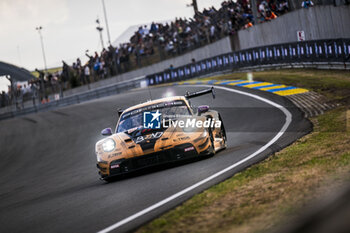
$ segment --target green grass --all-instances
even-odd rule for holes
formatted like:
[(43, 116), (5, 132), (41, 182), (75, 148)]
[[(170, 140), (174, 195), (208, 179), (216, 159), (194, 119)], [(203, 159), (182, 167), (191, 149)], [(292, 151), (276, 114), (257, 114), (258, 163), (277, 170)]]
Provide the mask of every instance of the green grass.
[[(280, 223), (296, 215), (298, 209), (332, 189), (342, 185), (348, 178), (350, 171), (350, 142), (349, 119), (350, 113), (348, 109), (347, 100), (350, 88), (349, 72), (302, 70), (283, 70), (279, 71), (267, 71), (254, 73), (254, 80), (266, 81), (302, 87), (326, 95), (334, 101), (340, 102), (344, 105), (312, 119), (314, 126), (314, 132), (298, 140), (294, 144), (271, 156), (264, 161), (249, 168), (195, 196), (176, 208), (140, 228), (137, 232), (269, 232)], [(242, 73), (213, 77), (213, 79), (242, 79)]]
[(193, 197), (182, 205), (147, 224), (139, 229), (137, 232), (251, 232), (268, 231), (271, 226), (293, 214), (299, 207), (303, 206), (309, 201), (320, 195), (323, 186), (335, 182), (331, 177), (341, 177), (350, 171), (350, 132), (339, 132), (339, 125), (344, 125), (344, 108), (339, 108), (313, 119), (319, 130), (298, 141), (293, 145), (272, 156), (266, 160), (247, 169), (237, 174), (233, 177)]

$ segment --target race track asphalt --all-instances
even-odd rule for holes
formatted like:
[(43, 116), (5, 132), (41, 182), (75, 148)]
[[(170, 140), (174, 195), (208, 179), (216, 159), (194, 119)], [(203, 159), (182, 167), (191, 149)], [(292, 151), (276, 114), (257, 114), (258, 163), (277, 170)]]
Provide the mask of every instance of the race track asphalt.
[[(58, 109), (6, 120), (0, 121), (0, 232), (98, 232), (174, 194), (179, 192), (243, 159), (258, 150), (275, 137), (286, 122), (286, 116), (281, 110), (255, 98), (221, 89), (216, 89), (216, 99), (212, 99), (211, 94), (190, 100), (196, 106), (205, 104), (221, 112), (228, 136), (228, 148), (209, 158), (145, 170), (110, 183), (104, 183), (98, 179), (94, 149), (95, 142), (102, 138), (100, 131), (107, 127), (115, 127), (117, 119), (117, 108), (124, 108), (149, 100), (149, 90), (143, 89)], [(258, 162), (309, 132), (312, 128), (311, 123), (302, 117), (302, 113), (287, 99), (270, 93), (236, 87), (234, 89), (255, 94), (286, 107), (292, 115), (292, 120), (286, 132), (272, 145), (255, 157), (151, 211), (119, 226), (113, 232), (122, 232), (131, 231), (207, 188), (226, 179), (250, 165)], [(178, 95), (184, 95), (186, 91), (202, 90), (206, 87), (185, 85), (150, 88), (152, 99), (162, 97), (168, 92)]]

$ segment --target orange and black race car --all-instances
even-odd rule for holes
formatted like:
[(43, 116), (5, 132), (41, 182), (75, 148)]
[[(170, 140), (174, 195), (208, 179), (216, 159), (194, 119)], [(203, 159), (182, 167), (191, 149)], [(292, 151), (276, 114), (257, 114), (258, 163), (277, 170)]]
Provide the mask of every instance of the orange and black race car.
[(213, 86), (211, 89), (204, 90), (192, 93), (188, 93), (184, 96), (178, 96), (170, 97), (149, 101), (129, 108), (119, 112), (120, 116), (114, 134), (111, 128), (107, 128), (101, 131), (102, 135), (107, 137), (101, 140), (96, 143), (95, 150), (97, 157), (97, 165), (101, 179), (108, 181), (111, 177), (116, 176), (150, 166), (182, 160), (202, 156), (213, 155), (218, 151), (226, 148), (226, 132), (220, 114), (216, 111), (209, 109), (209, 106), (203, 105), (196, 108), (190, 105), (189, 99), (195, 97), (210, 93), (215, 97)]

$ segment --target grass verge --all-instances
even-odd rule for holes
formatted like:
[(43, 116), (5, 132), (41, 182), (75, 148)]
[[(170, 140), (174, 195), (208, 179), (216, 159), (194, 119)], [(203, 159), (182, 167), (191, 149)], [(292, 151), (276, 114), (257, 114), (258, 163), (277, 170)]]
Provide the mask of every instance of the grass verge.
[[(341, 101), (344, 105), (312, 119), (315, 128), (314, 132), (300, 139), (292, 145), (273, 155), (261, 163), (252, 166), (229, 179), (195, 196), (181, 205), (137, 230), (138, 233), (146, 232), (254, 232), (269, 231), (279, 223), (285, 221), (296, 215), (296, 211), (314, 199), (330, 190), (329, 185), (338, 186), (349, 180), (350, 168), (350, 138), (349, 121), (350, 113), (348, 109), (347, 100), (350, 88), (350, 78), (348, 72), (338, 72), (303, 70), (283, 70), (279, 71), (267, 71), (254, 73), (254, 79), (258, 80), (297, 86), (320, 92), (336, 102)], [(242, 73), (220, 76), (213, 79), (229, 79), (242, 78)]]

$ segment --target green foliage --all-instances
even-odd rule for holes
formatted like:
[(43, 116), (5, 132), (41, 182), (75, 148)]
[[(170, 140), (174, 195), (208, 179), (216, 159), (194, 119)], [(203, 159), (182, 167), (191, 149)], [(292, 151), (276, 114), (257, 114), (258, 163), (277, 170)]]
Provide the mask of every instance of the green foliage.
[[(317, 117), (314, 122), (318, 131), (300, 140), (264, 161), (249, 168), (199, 194), (172, 210), (138, 230), (138, 232), (180, 232), (184, 231), (197, 232), (217, 232), (234, 231), (243, 227), (249, 227), (256, 231), (265, 230), (277, 223), (281, 218), (293, 215), (295, 210), (313, 197), (314, 190), (331, 177), (343, 180), (341, 171), (350, 171), (350, 158), (349, 145), (343, 142), (350, 139), (349, 132), (344, 131), (344, 122), (345, 108), (338, 108)], [(260, 218), (264, 219), (265, 225), (254, 221)], [(266, 219), (270, 219), (270, 224)], [(206, 224), (207, 220), (211, 224)], [(211, 215), (212, 211), (216, 213)]]

